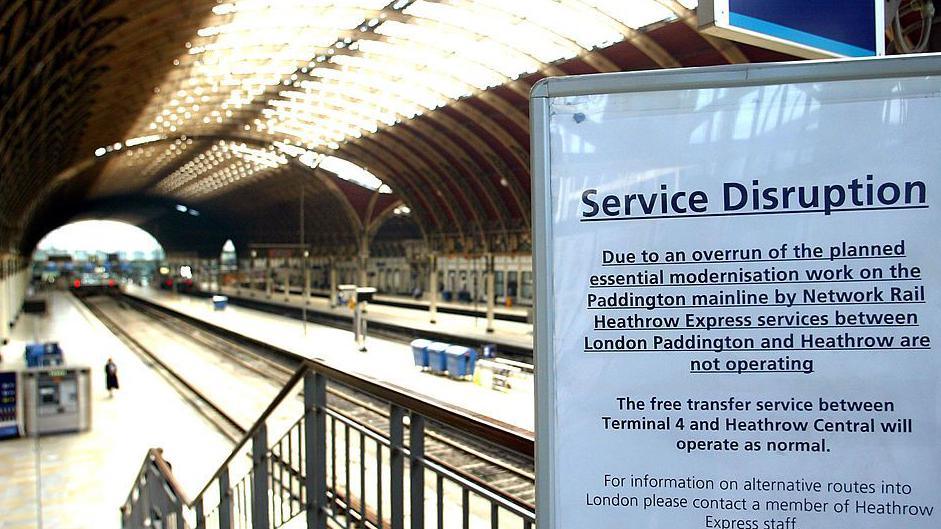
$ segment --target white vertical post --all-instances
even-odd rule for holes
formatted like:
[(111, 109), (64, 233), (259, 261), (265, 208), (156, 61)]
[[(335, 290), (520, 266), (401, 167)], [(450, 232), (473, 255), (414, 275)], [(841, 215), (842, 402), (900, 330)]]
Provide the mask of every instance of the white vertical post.
[(256, 274), (257, 262), (256, 260), (257, 254), (255, 250), (251, 250), (251, 258), (249, 276), (249, 288), (251, 297), (255, 298), (256, 294)]
[(311, 292), (311, 272), (309, 263), (307, 257), (307, 251), (305, 251), (304, 268), (304, 275), (303, 294), (305, 302), (304, 303), (305, 306), (309, 305), (309, 301)]
[(27, 291), (29, 284), (30, 268), (25, 260), (20, 261), (21, 268), (18, 275), (19, 281), (18, 280), (17, 300), (16, 309), (18, 314), (22, 311), (22, 307), (25, 300)]
[(368, 286), (368, 275), (369, 245), (368, 233), (364, 233), (360, 240), (359, 265), (359, 273), (358, 286)]
[(265, 257), (264, 282), (266, 299), (270, 300), (272, 296), (272, 278), (271, 259), (270, 255)]
[(4, 345), (8, 342), (10, 334), (9, 329), (9, 323), (11, 319), (9, 315), (7, 296), (8, 283), (9, 281), (7, 267), (7, 258), (0, 255), (0, 345)]
[[(235, 263), (235, 279), (236, 277), (235, 285), (236, 295), (241, 295), (243, 274), (243, 267), (241, 266), (241, 262), (237, 257)], [(249, 282), (251, 277), (249, 273)]]
[(290, 301), (290, 278), (292, 270), (289, 259), (288, 264), (284, 269), (284, 277), (283, 281), (284, 295), (285, 302)]
[(328, 294), (329, 304), (331, 308), (336, 307), (337, 281), (337, 273), (335, 260), (331, 256), (328, 266), (329, 266), (330, 290)]

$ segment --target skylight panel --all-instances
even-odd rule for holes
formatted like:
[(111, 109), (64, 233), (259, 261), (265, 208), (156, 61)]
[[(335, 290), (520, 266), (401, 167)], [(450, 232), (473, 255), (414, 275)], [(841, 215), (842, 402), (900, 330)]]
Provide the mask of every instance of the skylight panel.
[[(572, 56), (578, 53), (578, 48), (566, 44), (560, 38), (550, 31), (522, 18), (509, 16), (503, 11), (491, 9), (480, 4), (465, 3), (458, 5), (418, 1), (404, 11), (411, 15), (435, 20), (449, 25), (456, 30), (464, 30), (485, 36), (489, 39), (501, 42), (510, 48), (544, 63), (553, 61), (563, 57)], [(526, 66), (524, 71), (535, 71), (538, 67)], [(514, 76), (520, 74), (522, 70), (513, 73)]]
[[(342, 142), (379, 129), (544, 68), (548, 65), (624, 39), (625, 26), (635, 28), (674, 17), (671, 8), (658, 0), (415, 0), (390, 6), (387, 0), (239, 0), (216, 3), (211, 18), (185, 46), (163, 84), (157, 87), (147, 109), (129, 135), (133, 138), (171, 137), (183, 134), (226, 135), (235, 130), (271, 140), (287, 139), (310, 148), (339, 149)], [(228, 144), (214, 147), (224, 161), (208, 158), (176, 168), (174, 189), (192, 193), (221, 188), (249, 171), (274, 170), (277, 156), (287, 156), (283, 150), (242, 152)], [(679, 0), (685, 7), (696, 8), (696, 0)]]
[(380, 193), (390, 193), (391, 191), (381, 180), (368, 171), (346, 160), (332, 156), (325, 156), (320, 163), (320, 167), (335, 174), (339, 178), (346, 180), (371, 190), (379, 190)]
[(629, 27), (636, 29), (673, 17), (674, 13), (663, 5), (653, 0), (635, 0), (628, 2), (621, 0), (581, 0), (586, 3), (604, 12)]
[[(403, 74), (408, 75), (418, 71), (425, 71), (435, 75), (445, 74), (477, 89), (484, 89), (504, 82), (508, 79), (495, 69), (476, 61), (483, 58), (478, 55), (470, 56), (450, 54), (427, 46), (421, 46), (411, 42), (396, 39), (391, 42), (376, 46), (372, 43), (363, 46), (363, 55), (373, 63), (373, 67), (382, 65), (389, 61), (401, 61), (410, 63)], [(470, 94), (472, 89), (460, 90), (458, 97)]]
[[(539, 0), (514, 0), (510, 2), (503, 0), (472, 0), (476, 3), (480, 3), (496, 9), (502, 10), (511, 16), (516, 16), (535, 23), (577, 43), (586, 50), (603, 44), (621, 41), (623, 37), (610, 23), (608, 19), (596, 12), (584, 8), (579, 9), (571, 6), (577, 6), (577, 2), (562, 2)], [(638, 0), (631, 0), (626, 4), (631, 4)]]

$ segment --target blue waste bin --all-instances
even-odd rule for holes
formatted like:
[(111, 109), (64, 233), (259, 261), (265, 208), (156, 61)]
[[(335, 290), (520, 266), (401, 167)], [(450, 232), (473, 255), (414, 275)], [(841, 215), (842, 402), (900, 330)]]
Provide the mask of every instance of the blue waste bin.
[(443, 373), (447, 371), (447, 357), (445, 351), (450, 345), (442, 342), (433, 342), (426, 347), (428, 358), (428, 367), (430, 372), (437, 373)]
[(215, 295), (211, 298), (214, 310), (219, 311), (223, 310), (227, 307), (228, 301), (228, 297), (220, 295)]
[(28, 344), (25, 347), (24, 355), (28, 367), (39, 367), (41, 364), (41, 360), (44, 350), (44, 344), (38, 343)]
[(429, 357), (427, 348), (432, 342), (426, 339), (415, 339), (410, 344), (412, 351), (415, 365), (424, 369), (429, 367)]
[(448, 373), (451, 377), (460, 378), (473, 375), (477, 354), (475, 349), (463, 346), (453, 345), (446, 349), (445, 354), (447, 361), (447, 369)]
[(26, 344), (24, 354), (26, 359), (27, 367), (58, 366), (64, 363), (62, 350), (57, 342), (49, 342), (45, 343), (40, 343)]

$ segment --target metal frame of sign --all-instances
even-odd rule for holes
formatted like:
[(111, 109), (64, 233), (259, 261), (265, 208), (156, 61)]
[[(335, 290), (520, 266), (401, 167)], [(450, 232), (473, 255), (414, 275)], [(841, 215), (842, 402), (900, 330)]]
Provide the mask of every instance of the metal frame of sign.
[[(701, 0), (697, 9), (699, 16), (699, 27), (704, 33), (810, 59), (841, 57), (864, 57), (874, 55), (867, 50), (849, 44), (766, 21), (744, 17), (737, 21), (732, 19), (729, 4), (731, 0)], [(875, 55), (885, 55), (885, 0), (870, 0), (875, 11), (874, 30)]]
[(534, 347), (536, 394), (536, 490), (537, 526), (541, 529), (558, 529), (556, 514), (560, 506), (555, 503), (553, 487), (556, 482), (555, 470), (551, 464), (555, 450), (557, 425), (554, 414), (556, 407), (555, 391), (558, 374), (552, 371), (553, 359), (553, 272), (552, 265), (553, 245), (550, 177), (550, 151), (549, 108), (550, 98), (602, 94), (754, 86), (796, 83), (915, 77), (941, 74), (941, 55), (926, 54), (875, 58), (754, 64), (574, 76), (542, 79), (532, 88), (530, 104), (531, 130), (532, 218), (534, 237), (535, 304)]

